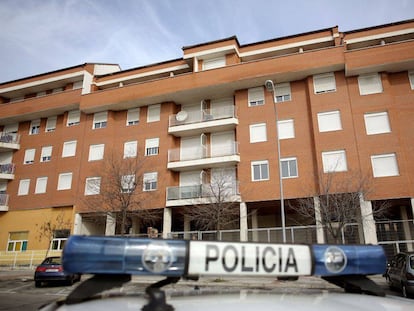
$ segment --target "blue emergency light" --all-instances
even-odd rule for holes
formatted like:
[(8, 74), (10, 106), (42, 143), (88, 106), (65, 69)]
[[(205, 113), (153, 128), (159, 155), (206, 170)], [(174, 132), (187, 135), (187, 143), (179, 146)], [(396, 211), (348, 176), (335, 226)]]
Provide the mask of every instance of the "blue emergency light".
[(171, 240), (124, 237), (94, 236), (71, 236), (66, 243), (63, 253), (63, 266), (65, 271), (73, 273), (90, 274), (115, 274), (154, 275), (172, 277), (190, 277), (207, 275), (226, 276), (308, 276), (313, 275), (318, 276), (363, 275), (384, 274), (386, 267), (386, 257), (382, 247), (374, 245), (312, 245), (263, 243)]

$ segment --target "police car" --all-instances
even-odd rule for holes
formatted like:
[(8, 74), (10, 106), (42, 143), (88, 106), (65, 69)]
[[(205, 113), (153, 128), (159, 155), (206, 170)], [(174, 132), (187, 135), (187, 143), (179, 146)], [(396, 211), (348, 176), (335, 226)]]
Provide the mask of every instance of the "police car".
[[(412, 310), (413, 306), (412, 301), (396, 297), (386, 297), (381, 287), (375, 284), (367, 275), (382, 275), (386, 268), (386, 259), (382, 246), (366, 245), (313, 245), (204, 241), (168, 240), (100, 236), (71, 236), (66, 244), (63, 253), (63, 265), (66, 272), (94, 275), (81, 284), (64, 299), (46, 306), (42, 310), (165, 310), (264, 310), (378, 310)], [(266, 277), (270, 279), (305, 276), (317, 276), (344, 289), (345, 293), (333, 292), (322, 290), (302, 291), (291, 293), (268, 290), (244, 290), (236, 292), (205, 292), (196, 286), (192, 290), (178, 293), (168, 291), (169, 285), (176, 283), (183, 279), (196, 279), (209, 276), (250, 278)], [(163, 278), (147, 286), (144, 292), (139, 293), (111, 292), (112, 288), (121, 288), (130, 281), (132, 275), (140, 277), (158, 276)]]

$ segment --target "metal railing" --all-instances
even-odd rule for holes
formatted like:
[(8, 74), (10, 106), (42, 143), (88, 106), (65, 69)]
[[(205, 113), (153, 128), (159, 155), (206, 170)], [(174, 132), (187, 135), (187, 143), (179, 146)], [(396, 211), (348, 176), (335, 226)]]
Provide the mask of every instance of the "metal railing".
[(44, 260), (46, 256), (60, 256), (62, 251), (52, 250), (32, 250), (34, 251), (12, 252), (0, 251), (0, 268), (14, 269), (19, 268), (27, 268), (32, 269), (38, 265)]
[(6, 163), (8, 164), (0, 164), (0, 174), (14, 174), (15, 168), (15, 164), (11, 163)]
[(18, 144), (20, 140), (20, 135), (16, 133), (14, 133), (0, 132), (0, 143), (7, 143)]
[(205, 198), (209, 198), (213, 196), (214, 188), (221, 191), (223, 198), (230, 198), (235, 195), (239, 194), (239, 181), (235, 181), (231, 183), (225, 184), (219, 190), (220, 185), (210, 184), (201, 184), (197, 185), (181, 186), (167, 187), (166, 191), (167, 195), (167, 200), (181, 200), (186, 199)]
[(187, 113), (187, 117), (183, 120), (177, 119), (177, 114), (171, 115), (169, 117), (169, 127), (205, 122), (230, 118), (236, 118), (235, 110), (235, 106), (231, 106), (227, 106), (216, 108), (214, 109), (214, 113), (211, 109), (206, 109), (198, 111), (191, 111)]
[(0, 193), (0, 206), (6, 206), (8, 205), (9, 195), (4, 193)]
[(212, 146), (210, 145), (193, 147), (189, 148), (176, 148), (168, 150), (168, 162), (173, 162), (190, 160), (194, 160), (210, 158), (225, 156), (238, 155), (238, 147), (239, 143), (237, 141), (233, 141), (228, 143), (224, 146), (220, 146), (220, 150), (216, 150), (213, 154), (212, 151)]

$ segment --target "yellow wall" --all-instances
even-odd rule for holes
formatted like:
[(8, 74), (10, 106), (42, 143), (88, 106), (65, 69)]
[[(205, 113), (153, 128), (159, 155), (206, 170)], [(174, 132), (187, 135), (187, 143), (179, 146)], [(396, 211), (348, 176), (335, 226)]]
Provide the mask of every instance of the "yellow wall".
[(41, 228), (44, 224), (50, 222), (52, 228), (59, 229), (68, 229), (72, 230), (73, 224), (73, 207), (63, 207), (61, 208), (49, 208), (32, 210), (12, 211), (4, 213), (0, 213), (0, 251), (4, 251), (7, 250), (7, 245), (9, 236), (9, 232), (28, 231), (28, 241), (27, 250), (47, 249), (49, 245), (49, 240), (45, 237), (39, 239)]

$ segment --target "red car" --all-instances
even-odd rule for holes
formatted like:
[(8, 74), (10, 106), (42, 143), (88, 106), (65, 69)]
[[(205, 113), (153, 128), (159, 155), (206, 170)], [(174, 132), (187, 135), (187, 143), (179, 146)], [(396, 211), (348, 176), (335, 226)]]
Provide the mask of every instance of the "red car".
[(66, 273), (63, 269), (61, 257), (48, 257), (36, 268), (34, 276), (35, 286), (37, 287), (41, 287), (43, 283), (54, 282), (63, 282), (67, 284), (71, 285), (81, 279), (81, 274), (76, 274)]

